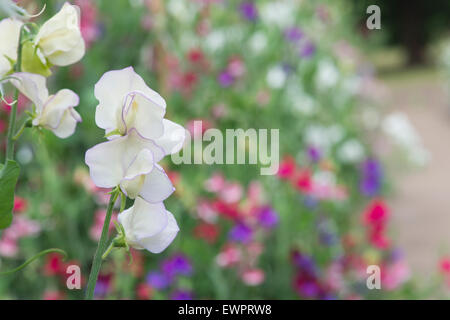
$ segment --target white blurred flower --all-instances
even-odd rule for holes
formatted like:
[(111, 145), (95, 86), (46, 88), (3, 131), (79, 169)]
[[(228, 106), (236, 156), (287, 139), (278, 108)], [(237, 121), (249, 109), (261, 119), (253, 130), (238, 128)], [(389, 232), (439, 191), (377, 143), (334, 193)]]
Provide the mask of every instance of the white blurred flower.
[(49, 96), (48, 90), (46, 86), (46, 78), (39, 74), (23, 73), (14, 73), (11, 77), (11, 83), (23, 94), (33, 102), (35, 108), (32, 122), (33, 126), (39, 126), (51, 130), (57, 136), (61, 138), (66, 138), (74, 133), (77, 123), (81, 121), (81, 117), (74, 109), (79, 103), (79, 96), (69, 89), (63, 89), (59, 91), (54, 95)]
[(342, 162), (347, 163), (355, 163), (359, 162), (364, 158), (365, 154), (363, 145), (356, 139), (351, 139), (349, 140), (348, 140), (339, 148), (337, 152), (337, 156)]
[(286, 73), (281, 66), (275, 66), (271, 68), (270, 68), (267, 74), (266, 79), (268, 86), (274, 89), (278, 89), (282, 88), (285, 84), (287, 77)]
[(253, 52), (253, 53), (257, 54), (261, 52), (267, 47), (268, 41), (267, 37), (264, 32), (260, 31), (258, 31), (253, 34), (249, 40), (249, 44), (250, 48)]
[(270, 1), (263, 6), (261, 10), (261, 18), (263, 22), (269, 25), (276, 25), (281, 28), (287, 27), (293, 24), (295, 19), (295, 8), (293, 3), (288, 1)]
[(320, 90), (326, 90), (336, 85), (339, 79), (339, 72), (335, 65), (332, 61), (328, 60), (321, 60), (318, 64), (318, 68), (315, 79), (315, 83), (316, 87)]
[(344, 135), (344, 129), (338, 125), (334, 125), (329, 127), (325, 127), (321, 125), (309, 125), (305, 130), (304, 139), (305, 143), (316, 147), (320, 149), (324, 154), (328, 153), (331, 147), (337, 143), (341, 141)]
[(187, 2), (183, 0), (169, 0), (167, 4), (167, 11), (179, 21), (184, 23), (188, 23), (192, 21), (195, 17), (195, 9), (191, 4), (190, 2)]
[(382, 130), (388, 135), (393, 138), (395, 142), (401, 146), (407, 151), (409, 160), (416, 165), (424, 165), (430, 160), (430, 153), (424, 148), (420, 137), (405, 114), (401, 112), (394, 112), (386, 117), (382, 122)]
[(23, 24), (21, 21), (14, 19), (8, 18), (0, 21), (0, 78), (10, 71), (12, 68), (10, 60), (15, 62), (17, 59), (17, 54), (19, 38), (21, 28)]
[(222, 48), (225, 44), (226, 40), (226, 36), (224, 31), (222, 30), (215, 30), (207, 35), (205, 42), (206, 47), (208, 50), (213, 52), (218, 50)]
[(34, 41), (35, 45), (38, 46), (44, 55), (52, 64), (60, 66), (66, 66), (77, 62), (84, 56), (85, 50), (85, 44), (80, 31), (80, 12), (79, 8), (66, 2), (58, 13), (43, 24), (40, 29)]
[(167, 248), (177, 235), (179, 228), (173, 215), (167, 210), (162, 202), (153, 204), (147, 202), (141, 198), (137, 198), (133, 206), (118, 215), (118, 220), (123, 227), (125, 232), (125, 237), (128, 244), (138, 250), (145, 249), (153, 253), (159, 253)]

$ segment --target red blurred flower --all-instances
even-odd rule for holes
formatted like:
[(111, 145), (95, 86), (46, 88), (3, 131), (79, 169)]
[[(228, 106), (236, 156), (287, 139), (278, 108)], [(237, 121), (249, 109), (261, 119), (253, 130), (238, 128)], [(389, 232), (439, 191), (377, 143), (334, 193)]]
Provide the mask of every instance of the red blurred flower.
[(28, 204), (26, 200), (26, 199), (23, 198), (15, 195), (14, 202), (13, 212), (18, 213), (20, 213), (26, 211)]
[(211, 244), (215, 243), (219, 234), (219, 231), (217, 226), (213, 224), (206, 223), (202, 223), (198, 225), (197, 225), (194, 230), (194, 235), (199, 238), (203, 239), (210, 244)]
[(44, 274), (48, 276), (59, 275), (63, 273), (65, 274), (65, 264), (61, 255), (57, 253), (52, 253), (46, 256), (46, 262), (44, 266)]
[(277, 174), (279, 178), (284, 179), (290, 179), (293, 175), (295, 172), (296, 166), (295, 159), (291, 156), (285, 156), (280, 164), (279, 169)]
[(136, 289), (136, 294), (137, 298), (143, 300), (147, 300), (151, 299), (152, 295), (152, 289), (149, 285), (145, 283), (141, 283), (140, 285), (139, 283)]
[(237, 220), (239, 217), (239, 213), (236, 203), (232, 204), (224, 203), (226, 202), (219, 200), (217, 200), (212, 203), (212, 205), (214, 209), (225, 217), (233, 220)]
[(312, 184), (311, 173), (309, 169), (302, 169), (298, 171), (297, 172), (293, 181), (295, 188), (300, 191), (306, 193), (310, 192), (312, 189)]
[(389, 216), (389, 210), (387, 206), (384, 202), (384, 201), (377, 199), (378, 200), (373, 200), (368, 206), (364, 214), (363, 219), (363, 220), (365, 224), (374, 225), (378, 225), (383, 224), (388, 221), (387, 220)]

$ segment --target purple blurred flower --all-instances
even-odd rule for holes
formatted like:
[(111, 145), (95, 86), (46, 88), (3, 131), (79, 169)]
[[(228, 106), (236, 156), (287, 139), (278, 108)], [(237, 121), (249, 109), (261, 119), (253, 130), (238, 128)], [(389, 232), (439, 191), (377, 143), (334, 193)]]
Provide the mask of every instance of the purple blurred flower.
[(219, 84), (223, 87), (227, 87), (231, 86), (234, 82), (234, 79), (232, 75), (227, 71), (222, 71), (218, 77), (218, 80)]
[(293, 27), (286, 29), (284, 33), (285, 39), (290, 42), (298, 42), (303, 36), (304, 35), (300, 28), (296, 27)]
[(312, 56), (315, 53), (316, 49), (315, 45), (312, 42), (308, 41), (301, 47), (300, 52), (300, 56), (304, 58), (308, 58)]
[(182, 290), (178, 290), (174, 292), (173, 292), (171, 296), (171, 300), (193, 300), (193, 296), (191, 292)]
[(320, 160), (321, 156), (321, 155), (320, 151), (316, 148), (312, 146), (309, 146), (307, 149), (307, 153), (309, 158), (312, 162), (316, 163)]
[(168, 259), (164, 261), (163, 262), (161, 266), (162, 271), (168, 276), (171, 277), (178, 275), (190, 275), (192, 272), (192, 266), (189, 260), (185, 255), (181, 254), (175, 254), (175, 255)]
[(94, 291), (94, 296), (98, 296), (102, 297), (106, 295), (109, 292), (111, 279), (111, 275), (99, 275), (98, 278)]
[(275, 226), (278, 222), (278, 214), (270, 207), (265, 207), (260, 210), (258, 218), (261, 225), (266, 228), (271, 228)]
[(157, 271), (153, 271), (148, 274), (146, 280), (147, 280), (147, 284), (154, 288), (159, 290), (167, 288), (170, 284), (171, 280), (167, 275)]
[(320, 292), (320, 288), (318, 284), (314, 281), (308, 280), (306, 281), (298, 281), (297, 285), (296, 287), (299, 295), (306, 298), (311, 298), (316, 297), (318, 296)]
[(230, 230), (229, 237), (233, 240), (238, 242), (247, 243), (251, 241), (252, 239), (252, 229), (249, 227), (241, 223), (236, 225)]
[(298, 267), (301, 272), (311, 277), (315, 277), (315, 276), (317, 272), (317, 268), (315, 263), (311, 256), (310, 257), (297, 251), (295, 251), (292, 256), (292, 259), (295, 266)]
[(241, 3), (239, 7), (241, 14), (244, 18), (250, 21), (253, 21), (257, 19), (258, 17), (258, 13), (257, 9), (255, 5), (252, 1), (246, 1), (242, 3)]
[(368, 159), (362, 163), (361, 168), (360, 191), (364, 196), (373, 196), (379, 193), (381, 187), (382, 179), (382, 169), (378, 161), (374, 159)]

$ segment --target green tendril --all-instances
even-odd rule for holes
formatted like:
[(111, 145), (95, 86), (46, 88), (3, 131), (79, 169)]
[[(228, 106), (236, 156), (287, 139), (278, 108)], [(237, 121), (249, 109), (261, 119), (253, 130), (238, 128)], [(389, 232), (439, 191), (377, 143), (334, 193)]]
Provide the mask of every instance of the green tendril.
[(66, 260), (68, 256), (66, 252), (64, 250), (55, 248), (50, 248), (52, 249), (47, 249), (42, 251), (38, 253), (34, 256), (29, 259), (21, 265), (11, 270), (0, 272), (0, 276), (5, 275), (11, 274), (19, 271), (29, 265), (30, 263), (44, 255), (55, 252), (58, 253), (62, 254), (64, 256), (63, 260)]

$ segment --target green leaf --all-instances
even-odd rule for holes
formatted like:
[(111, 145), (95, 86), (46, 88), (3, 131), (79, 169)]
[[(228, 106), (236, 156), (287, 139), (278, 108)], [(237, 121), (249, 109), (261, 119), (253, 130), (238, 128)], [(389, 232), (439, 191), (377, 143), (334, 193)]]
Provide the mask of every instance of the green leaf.
[(12, 212), (14, 204), (14, 192), (15, 188), (18, 178), (20, 170), (19, 166), (16, 162), (12, 160), (8, 160), (5, 166), (0, 167), (0, 229), (4, 229), (10, 226), (13, 217)]
[(22, 46), (22, 56), (21, 67), (22, 71), (32, 73), (38, 74), (42, 75), (46, 77), (50, 76), (51, 74), (50, 68), (45, 61), (42, 61), (38, 54), (37, 49), (31, 41), (26, 41)]

